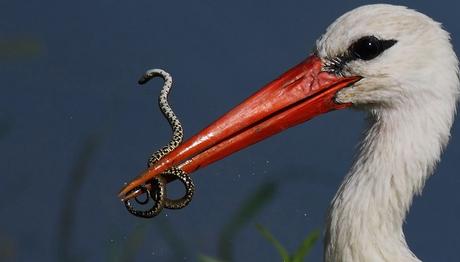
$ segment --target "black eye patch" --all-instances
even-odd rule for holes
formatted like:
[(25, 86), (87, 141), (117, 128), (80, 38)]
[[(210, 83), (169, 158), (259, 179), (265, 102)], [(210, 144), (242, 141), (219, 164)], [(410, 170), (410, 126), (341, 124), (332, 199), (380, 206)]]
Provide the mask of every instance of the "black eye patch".
[(392, 46), (397, 43), (397, 40), (389, 39), (391, 40), (381, 40), (374, 36), (364, 36), (351, 44), (347, 50), (345, 54), (341, 55), (326, 62), (325, 67), (326, 71), (333, 72), (340, 75), (344, 66), (349, 62), (355, 60), (362, 60), (366, 61), (371, 60), (377, 57)]
[(359, 39), (352, 44), (350, 46), (348, 49), (349, 55), (356, 59), (366, 60), (370, 60), (378, 56), (382, 53), (387, 49), (393, 46), (397, 41), (395, 40), (381, 40), (373, 36), (366, 36)]

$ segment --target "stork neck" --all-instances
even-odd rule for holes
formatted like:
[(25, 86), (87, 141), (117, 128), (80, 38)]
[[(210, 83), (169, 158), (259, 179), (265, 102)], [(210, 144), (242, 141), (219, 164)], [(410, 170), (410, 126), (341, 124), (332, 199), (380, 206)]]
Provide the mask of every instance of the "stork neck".
[[(431, 173), (440, 156), (441, 151), (448, 138), (450, 130), (450, 125), (437, 123), (436, 115), (432, 112), (420, 112), (425, 109), (411, 110), (411, 107), (404, 110), (386, 110), (382, 113), (369, 117), (370, 126), (364, 138), (357, 158), (351, 170), (344, 180), (332, 202), (328, 218), (325, 245), (325, 261), (329, 262), (402, 261), (419, 261), (412, 253), (407, 246), (402, 229), (403, 221), (410, 206), (414, 195), (422, 190), (425, 180)], [(435, 124), (440, 125), (432, 129)]]

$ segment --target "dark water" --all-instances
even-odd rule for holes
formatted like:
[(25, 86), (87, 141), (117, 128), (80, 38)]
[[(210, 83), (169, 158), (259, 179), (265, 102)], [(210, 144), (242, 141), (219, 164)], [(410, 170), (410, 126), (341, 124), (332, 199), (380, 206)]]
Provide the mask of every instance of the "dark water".
[[(196, 132), (262, 85), (302, 59), (309, 53), (315, 40), (334, 19), (346, 11), (365, 3), (361, 1), (326, 3), (322, 1), (291, 1), (284, 3), (273, 1), (184, 1), (179, 4), (172, 1), (14, 1), (0, 2), (0, 72), (2, 82), (0, 100), (0, 261), (195, 261), (199, 255), (218, 257), (225, 250), (236, 261), (279, 261), (277, 252), (256, 229), (256, 224), (261, 224), (272, 232), (289, 251), (293, 251), (311, 230), (321, 229), (328, 204), (349, 166), (364, 123), (362, 113), (349, 110), (331, 113), (292, 129), (194, 174), (197, 191), (191, 206), (179, 211), (167, 211), (153, 220), (143, 220), (129, 215), (116, 196), (122, 184), (134, 177), (144, 168), (148, 155), (170, 139), (170, 130), (155, 104), (161, 82), (157, 80), (145, 88), (137, 87), (136, 80), (147, 68), (160, 67), (172, 73), (176, 85), (170, 98), (184, 125), (187, 137)], [(405, 229), (410, 247), (423, 261), (458, 261), (460, 205), (459, 177), (460, 129), (458, 120), (454, 125), (452, 140), (435, 175), (429, 181), (422, 197), (415, 200)], [(408, 5), (441, 21), (452, 36), (457, 52), (460, 44), (459, 4), (452, 2), (410, 3), (391, 1)], [(245, 214), (247, 221), (231, 222), (240, 207), (255, 192), (261, 192), (255, 208)], [(322, 244), (318, 240), (308, 261), (320, 261)]]

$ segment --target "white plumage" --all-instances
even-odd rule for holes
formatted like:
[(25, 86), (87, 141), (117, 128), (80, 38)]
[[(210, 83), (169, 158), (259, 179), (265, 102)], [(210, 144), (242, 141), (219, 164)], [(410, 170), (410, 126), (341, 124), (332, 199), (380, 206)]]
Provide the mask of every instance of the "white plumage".
[(414, 196), (422, 191), (425, 181), (432, 173), (449, 138), (459, 95), (458, 61), (450, 43), (449, 34), (442, 29), (441, 25), (425, 15), (405, 7), (388, 5), (369, 5), (352, 10), (336, 20), (317, 42), (317, 53), (324, 60), (332, 59), (338, 55), (344, 53), (349, 46), (360, 37), (372, 35), (382, 39), (394, 39), (398, 42), (378, 57), (369, 61), (355, 60), (347, 64), (344, 74), (364, 76), (364, 78), (351, 87), (339, 91), (336, 100), (341, 103), (352, 102), (356, 107), (369, 113), (369, 127), (365, 134), (357, 157), (350, 171), (344, 180), (332, 202), (327, 221), (324, 258), (328, 262), (344, 262), (419, 261), (407, 246), (402, 228), (404, 220)]
[[(305, 121), (319, 114), (351, 105), (368, 113), (369, 127), (365, 135), (355, 162), (344, 180), (332, 202), (327, 221), (324, 258), (326, 262), (410, 262), (419, 261), (406, 244), (402, 226), (414, 196), (421, 192), (426, 180), (432, 173), (449, 138), (460, 91), (458, 61), (451, 44), (449, 34), (442, 29), (441, 25), (425, 15), (401, 6), (383, 5), (367, 5), (347, 13), (335, 21), (318, 41), (315, 53), (251, 96), (194, 136), (183, 143), (123, 188), (118, 195), (125, 201), (133, 197), (165, 171), (175, 165), (186, 173), (190, 173), (290, 127)], [(335, 99), (339, 104), (332, 103), (331, 99)]]

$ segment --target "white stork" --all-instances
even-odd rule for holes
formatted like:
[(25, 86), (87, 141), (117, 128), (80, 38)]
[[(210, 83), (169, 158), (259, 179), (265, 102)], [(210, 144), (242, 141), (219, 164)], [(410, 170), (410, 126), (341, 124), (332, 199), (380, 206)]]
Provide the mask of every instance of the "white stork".
[(338, 92), (336, 99), (339, 103), (351, 103), (369, 112), (369, 127), (363, 140), (357, 158), (333, 200), (328, 217), (325, 244), (325, 261), (419, 261), (407, 246), (402, 228), (404, 220), (414, 196), (421, 192), (426, 180), (432, 173), (448, 140), (456, 109), (456, 103), (459, 96), (458, 61), (450, 43), (449, 34), (441, 28), (440, 24), (423, 14), (400, 6), (384, 5), (371, 5), (358, 8), (347, 13), (335, 21), (317, 43), (318, 55), (323, 58), (336, 57), (345, 51), (347, 47), (362, 36), (372, 35), (380, 39), (393, 39), (398, 42), (375, 59), (367, 60), (358, 59), (346, 64), (343, 74), (364, 76), (352, 86)]
[(451, 44), (449, 34), (436, 22), (427, 16), (405, 7), (380, 4), (363, 6), (348, 12), (336, 20), (316, 43), (316, 51), (305, 60), (266, 86), (196, 135), (191, 138), (126, 186), (119, 194), (122, 199), (130, 198), (129, 192), (171, 167), (176, 166), (189, 173), (294, 125), (331, 110), (352, 107), (368, 111), (369, 126), (354, 164), (344, 180), (332, 202), (327, 220), (324, 257), (326, 262), (370, 262), (421, 261), (408, 249), (403, 232), (403, 222), (415, 195), (421, 192), (426, 180), (432, 173), (449, 138), (459, 96), (458, 61)]

